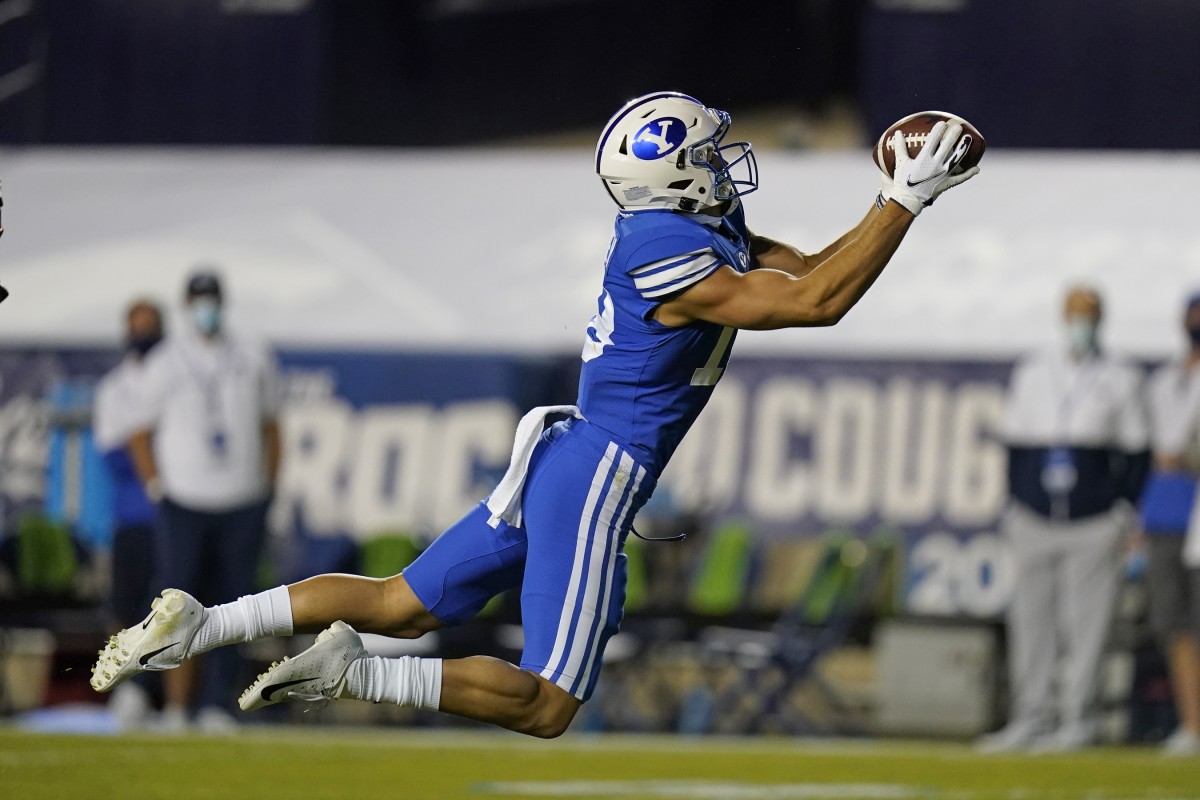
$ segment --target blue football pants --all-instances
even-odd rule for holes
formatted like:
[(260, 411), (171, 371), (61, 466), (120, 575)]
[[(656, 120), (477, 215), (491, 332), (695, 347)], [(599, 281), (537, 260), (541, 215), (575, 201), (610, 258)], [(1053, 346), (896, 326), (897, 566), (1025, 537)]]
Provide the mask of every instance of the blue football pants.
[(489, 523), (490, 511), (482, 503), (434, 541), (404, 572), (406, 580), (424, 606), (446, 626), (472, 618), (495, 594), (521, 586), (521, 617), (525, 640), (520, 667), (538, 674), (585, 702), (594, 690), (606, 644), (619, 627), (625, 597), (626, 559), (622, 549), (635, 515), (652, 493), (655, 478), (607, 434), (581, 420), (570, 420), (552, 425), (542, 436), (532, 456), (523, 496), (521, 528), (500, 521), (494, 529)]

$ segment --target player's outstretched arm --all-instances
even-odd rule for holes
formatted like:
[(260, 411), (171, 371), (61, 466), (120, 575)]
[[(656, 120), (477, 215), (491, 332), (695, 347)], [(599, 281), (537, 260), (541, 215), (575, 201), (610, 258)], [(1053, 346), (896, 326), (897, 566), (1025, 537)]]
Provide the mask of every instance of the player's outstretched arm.
[(655, 318), (664, 325), (677, 326), (698, 320), (745, 329), (770, 329), (832, 325), (839, 321), (874, 282), (895, 252), (914, 219), (912, 214), (896, 203), (888, 203), (873, 216), (857, 237), (847, 243), (808, 274), (799, 278), (780, 270), (764, 268), (741, 274), (725, 266), (657, 308)]
[(958, 124), (948, 125), (943, 121), (933, 126), (921, 151), (916, 158), (909, 157), (901, 132), (897, 131), (894, 143), (896, 162), (894, 177), (885, 174), (877, 204), (856, 226), (815, 254), (805, 254), (793, 246), (751, 232), (750, 248), (758, 267), (783, 271), (798, 278), (807, 275), (861, 235), (871, 224), (878, 210), (890, 203), (899, 204), (916, 216), (945, 191), (974, 177), (980, 171), (977, 166), (959, 174), (951, 174), (959, 153), (955, 148), (962, 135), (962, 126)]
[(873, 205), (864, 218), (854, 227), (817, 253), (807, 254), (802, 252), (794, 246), (753, 232), (750, 233), (750, 249), (756, 263), (757, 267), (782, 271), (796, 277), (803, 277), (811, 272), (833, 255), (859, 236), (866, 228), (878, 213), (878, 208)]
[(911, 159), (900, 133), (895, 134), (896, 164), (892, 178), (886, 179), (875, 208), (854, 228), (814, 256), (807, 256), (789, 245), (752, 235), (751, 247), (761, 268), (742, 275), (726, 266), (659, 306), (654, 318), (665, 325), (676, 326), (699, 320), (746, 329), (822, 326), (836, 324), (873, 284), (896, 250), (916, 215), (947, 189), (965, 182), (979, 172), (977, 166), (960, 175), (950, 175), (957, 161), (954, 149), (961, 135), (962, 125), (939, 122), (933, 127), (921, 152)]

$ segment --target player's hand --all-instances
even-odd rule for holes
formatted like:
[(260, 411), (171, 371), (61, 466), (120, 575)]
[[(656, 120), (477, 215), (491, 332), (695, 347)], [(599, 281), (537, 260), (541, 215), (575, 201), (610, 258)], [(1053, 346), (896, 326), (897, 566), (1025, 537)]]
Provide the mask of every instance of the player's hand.
[(950, 176), (944, 181), (938, 184), (929, 200), (925, 205), (929, 206), (944, 192), (951, 188), (957, 186), (973, 177), (979, 173), (980, 169), (978, 165), (962, 173)]
[(902, 133), (897, 131), (893, 140), (896, 161), (893, 177), (884, 179), (880, 194), (882, 201), (894, 200), (907, 209), (915, 216), (926, 206), (931, 204), (941, 193), (970, 179), (979, 171), (978, 166), (958, 175), (949, 175), (956, 162), (955, 149), (962, 132), (962, 126), (958, 124), (948, 125), (942, 120), (936, 124), (930, 132), (925, 144), (916, 157), (910, 157)]

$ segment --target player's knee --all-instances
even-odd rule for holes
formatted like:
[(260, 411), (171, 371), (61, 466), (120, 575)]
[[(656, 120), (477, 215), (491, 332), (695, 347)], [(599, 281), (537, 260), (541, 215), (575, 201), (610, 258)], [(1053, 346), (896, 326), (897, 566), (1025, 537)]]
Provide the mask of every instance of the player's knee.
[(388, 630), (390, 635), (399, 638), (416, 638), (441, 626), (438, 621), (420, 602), (401, 574), (380, 581), (380, 586), (383, 597), (382, 604), (386, 618), (383, 626)]
[(539, 739), (554, 739), (564, 734), (568, 729), (575, 715), (577, 709), (541, 709), (531, 715), (519, 731)]
[(575, 714), (575, 710), (572, 710), (549, 716), (539, 721), (528, 733), (536, 738), (547, 739), (554, 739), (564, 734), (568, 729)]
[(565, 733), (569, 727), (580, 706), (580, 702), (573, 696), (558, 687), (535, 675), (531, 687), (531, 695), (527, 704), (528, 713), (521, 731), (536, 738), (549, 739), (557, 738)]

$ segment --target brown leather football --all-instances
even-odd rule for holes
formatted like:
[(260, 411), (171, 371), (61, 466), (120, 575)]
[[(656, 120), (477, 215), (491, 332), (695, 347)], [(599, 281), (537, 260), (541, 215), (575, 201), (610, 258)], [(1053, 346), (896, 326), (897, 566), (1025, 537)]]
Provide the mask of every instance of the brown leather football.
[(962, 125), (963, 131), (955, 151), (958, 160), (950, 174), (959, 174), (978, 164), (986, 149), (986, 143), (979, 130), (961, 117), (941, 111), (923, 111), (906, 117), (893, 124), (881, 135), (875, 147), (873, 157), (876, 164), (889, 177), (894, 176), (895, 158), (893, 135), (898, 130), (903, 133), (909, 157), (915, 157), (923, 148), (928, 134), (939, 121), (955, 122)]

